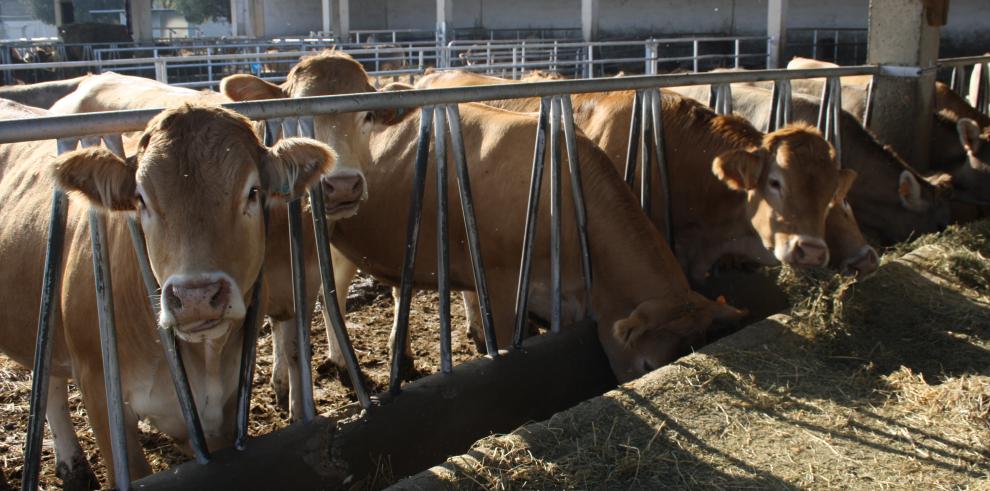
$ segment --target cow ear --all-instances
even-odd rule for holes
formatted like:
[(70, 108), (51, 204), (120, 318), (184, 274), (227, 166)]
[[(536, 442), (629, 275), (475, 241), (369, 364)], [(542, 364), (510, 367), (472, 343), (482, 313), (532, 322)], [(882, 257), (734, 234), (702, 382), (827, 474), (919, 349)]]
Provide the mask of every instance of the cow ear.
[(329, 146), (308, 138), (285, 138), (269, 149), (262, 166), (262, 181), (269, 194), (269, 205), (274, 203), (270, 200), (281, 201), (289, 201), (303, 195), (308, 188), (333, 168), (336, 162), (336, 155)]
[(968, 118), (961, 118), (957, 123), (957, 131), (959, 135), (961, 143), (968, 153), (972, 154), (978, 151), (981, 143), (980, 136), (980, 129), (976, 122)]
[(902, 206), (909, 210), (917, 212), (923, 212), (926, 208), (926, 204), (921, 195), (921, 186), (914, 174), (907, 170), (903, 170), (899, 178), (898, 192)]
[(713, 160), (712, 171), (717, 177), (731, 189), (742, 191), (750, 190), (757, 187), (763, 168), (763, 160), (758, 152), (753, 152), (742, 150), (733, 150), (719, 155)]
[(857, 172), (851, 169), (840, 169), (838, 183), (833, 202), (835, 204), (840, 204), (845, 200), (849, 190), (850, 190), (858, 175)]
[(116, 211), (129, 211), (134, 210), (136, 186), (135, 166), (131, 165), (104, 147), (92, 147), (62, 154), (56, 160), (53, 167), (54, 176), (58, 184), (65, 190), (78, 193), (86, 197), (92, 204)]
[(656, 300), (647, 300), (636, 307), (628, 317), (616, 321), (613, 325), (613, 337), (627, 347), (632, 346), (637, 339), (654, 327), (659, 323), (662, 312), (661, 307)]
[(279, 86), (263, 80), (253, 75), (245, 74), (239, 74), (226, 77), (221, 81), (220, 90), (225, 96), (233, 101), (248, 101), (287, 98), (288, 96)]
[[(388, 126), (393, 125), (401, 121), (412, 110), (408, 108), (387, 108), (371, 112), (374, 123)], [(415, 87), (399, 82), (392, 82), (383, 87), (379, 92), (389, 92), (411, 90)]]

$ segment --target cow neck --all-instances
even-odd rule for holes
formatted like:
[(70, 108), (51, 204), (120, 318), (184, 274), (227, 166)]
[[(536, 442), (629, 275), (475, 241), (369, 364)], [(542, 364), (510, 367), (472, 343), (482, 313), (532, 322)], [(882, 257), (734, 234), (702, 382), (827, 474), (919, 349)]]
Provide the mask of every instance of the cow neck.
[(586, 203), (608, 204), (608, 206), (587, 206), (590, 248), (593, 260), (594, 281), (592, 303), (600, 322), (608, 325), (625, 316), (638, 305), (647, 299), (660, 299), (672, 306), (684, 303), (689, 284), (671, 251), (656, 228), (640, 210), (636, 199), (615, 171), (603, 153), (589, 145), (580, 149), (582, 177)]

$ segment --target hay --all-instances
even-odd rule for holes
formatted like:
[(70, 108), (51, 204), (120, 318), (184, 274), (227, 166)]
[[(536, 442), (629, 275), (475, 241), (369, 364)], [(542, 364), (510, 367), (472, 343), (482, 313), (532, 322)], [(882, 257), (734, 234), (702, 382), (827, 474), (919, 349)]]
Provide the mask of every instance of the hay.
[(492, 436), (475, 443), (470, 452), (403, 483), (409, 488), (494, 489), (703, 489), (884, 488), (913, 489), (990, 489), (990, 259), (990, 221), (949, 230), (888, 251), (877, 274), (859, 282), (819, 270), (799, 275), (784, 268), (775, 273), (794, 306), (789, 316), (775, 317), (623, 387), (542, 422), (529, 424), (508, 435)]

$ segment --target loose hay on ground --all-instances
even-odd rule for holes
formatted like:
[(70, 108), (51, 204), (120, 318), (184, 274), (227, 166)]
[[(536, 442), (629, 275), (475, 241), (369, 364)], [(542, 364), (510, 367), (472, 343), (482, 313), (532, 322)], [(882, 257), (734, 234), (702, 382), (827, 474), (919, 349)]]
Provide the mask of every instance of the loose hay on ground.
[(990, 489), (990, 289), (986, 280), (990, 266), (990, 222), (982, 222), (918, 240), (885, 255), (881, 271), (858, 284), (842, 277), (818, 274), (782, 278), (794, 306), (790, 316), (777, 316), (630, 384), (539, 423), (530, 424), (509, 435), (493, 436), (475, 443), (470, 452), (403, 483), (407, 488), (516, 489), (660, 489), (664, 488), (769, 489), (811, 488)]

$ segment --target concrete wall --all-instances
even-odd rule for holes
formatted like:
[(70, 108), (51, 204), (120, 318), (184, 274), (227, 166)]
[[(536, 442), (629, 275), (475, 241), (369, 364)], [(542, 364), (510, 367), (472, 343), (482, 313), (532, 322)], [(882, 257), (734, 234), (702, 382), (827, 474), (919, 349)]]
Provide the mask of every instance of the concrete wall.
[(317, 0), (265, 0), (263, 10), (265, 35), (269, 37), (275, 36), (304, 34), (322, 29), (321, 2)]

